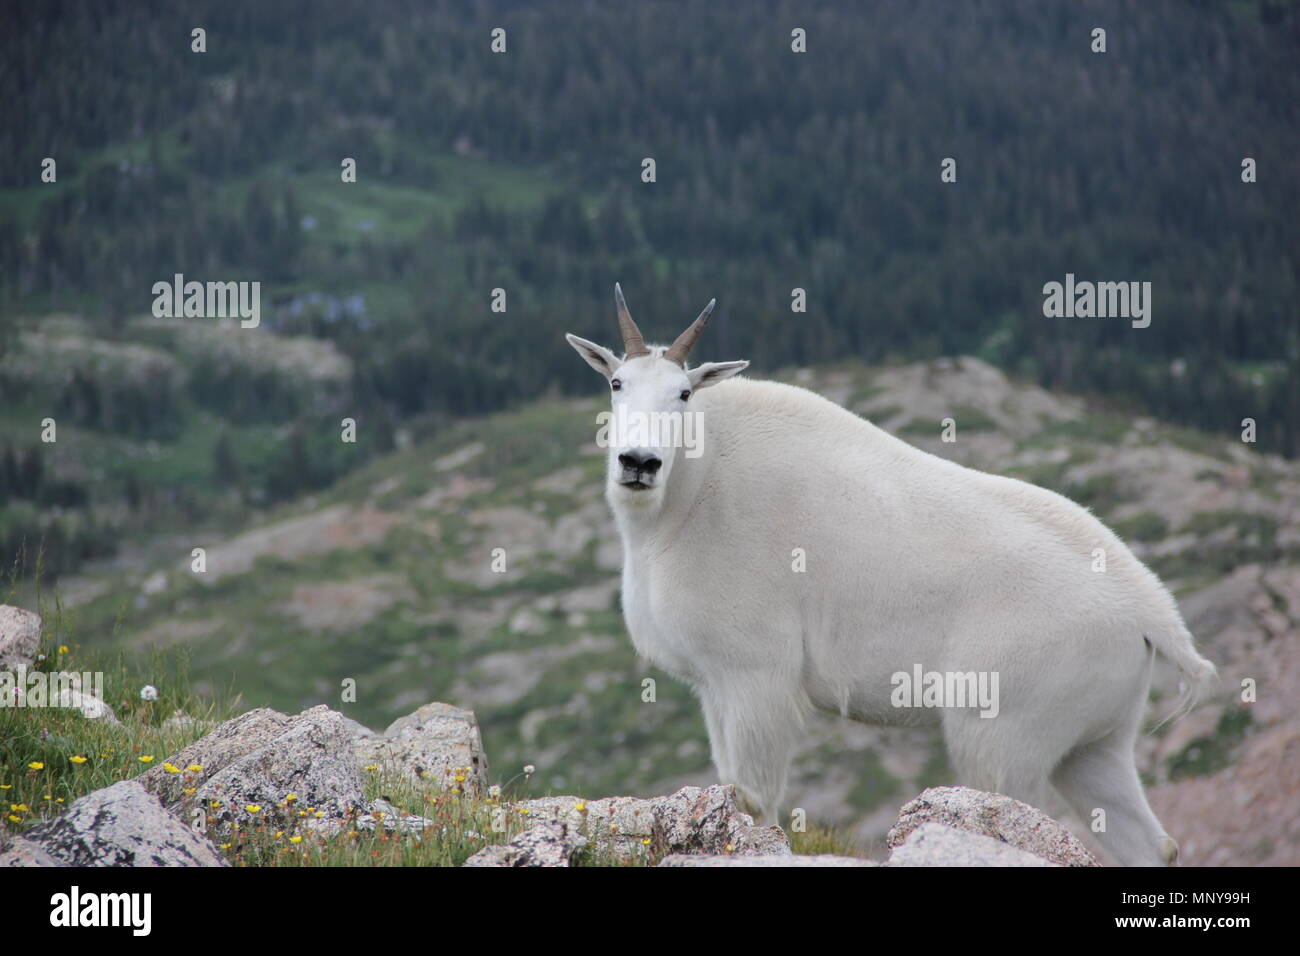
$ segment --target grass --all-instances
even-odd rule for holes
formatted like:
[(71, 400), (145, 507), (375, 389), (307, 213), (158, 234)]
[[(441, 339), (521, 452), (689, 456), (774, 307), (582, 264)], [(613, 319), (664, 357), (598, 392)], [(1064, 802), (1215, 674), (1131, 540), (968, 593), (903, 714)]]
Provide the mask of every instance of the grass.
[(429, 825), (414, 830), (386, 829), (382, 814), (367, 826), (357, 811), (342, 821), (337, 832), (319, 832), (307, 825), (315, 816), (314, 808), (303, 807), (294, 812), (294, 800), (284, 799), (273, 817), (267, 807), (249, 816), (250, 823), (229, 825), (215, 835), (221, 850), (233, 866), (458, 866), (490, 843), (506, 842), (524, 827), (502, 811), (499, 802), (421, 787), (410, 781), (372, 773), (367, 783), (367, 799), (385, 798), (400, 810), (402, 816), (413, 813), (430, 821)]
[[(79, 710), (59, 707), (0, 707), (0, 801), (6, 830), (19, 834), (57, 815), (80, 796), (136, 776), (198, 740), (215, 725), (242, 712), (240, 697), (228, 694), (209, 699), (194, 693), (188, 677), (188, 655), (182, 652), (152, 654), (143, 659), (85, 649), (76, 641), (76, 619), (55, 600), (38, 604), (45, 624), (33, 674), (49, 675), (70, 671), (101, 674), (105, 700), (112, 706), (120, 723), (84, 717)], [(431, 824), (408, 833), (376, 826), (368, 830), (356, 814), (343, 822), (337, 833), (322, 834), (304, 825), (316, 815), (313, 807), (292, 812), (293, 796), (286, 794), (276, 817), (266, 814), (267, 822), (228, 826), (212, 834), (233, 866), (457, 866), (488, 844), (506, 842), (525, 828), (526, 819), (503, 808), (499, 798), (477, 798), (420, 785), (401, 776), (370, 773), (366, 782), (367, 798), (387, 800), (402, 813), (426, 817)], [(625, 860), (603, 846), (590, 846), (579, 854), (578, 865), (642, 865), (657, 860), (651, 852)], [(198, 719), (191, 724), (163, 726), (176, 710)], [(140, 693), (145, 686), (154, 687), (156, 695)]]
[[(187, 655), (154, 653), (145, 658), (130, 659), (122, 652), (89, 651), (76, 641), (76, 619), (56, 601), (38, 605), (45, 624), (37, 663), (28, 676), (28, 687), (34, 687), (30, 676), (68, 672), (101, 674), (104, 701), (113, 708), (120, 723), (85, 718), (79, 710), (59, 707), (0, 707), (0, 795), (7, 828), (18, 833), (60, 812), (66, 804), (85, 794), (135, 776), (201, 737), (203, 725), (163, 727), (164, 720), (178, 710), (202, 721), (219, 721), (234, 716), (239, 710), (239, 697), (227, 694), (203, 701), (190, 689)], [(147, 686), (156, 688), (156, 699), (143, 699), (141, 691)]]
[(802, 855), (814, 855), (827, 854), (840, 856), (865, 857), (867, 853), (853, 833), (848, 828), (820, 826), (815, 825), (802, 832), (788, 832), (793, 852)]
[[(449, 226), (455, 213), (478, 195), (490, 196), (494, 207), (527, 211), (539, 207), (555, 186), (541, 171), (519, 165), (449, 154), (434, 159), (435, 176), (430, 187), (386, 183), (377, 172), (359, 167), (356, 183), (342, 183), (339, 169), (303, 175), (285, 173), (284, 178), (293, 184), (303, 216), (312, 216), (317, 224), (305, 233), (309, 242), (356, 244), (364, 237), (381, 235), (386, 239), (416, 239), (432, 220)], [(252, 180), (225, 185), (232, 202), (242, 203)]]

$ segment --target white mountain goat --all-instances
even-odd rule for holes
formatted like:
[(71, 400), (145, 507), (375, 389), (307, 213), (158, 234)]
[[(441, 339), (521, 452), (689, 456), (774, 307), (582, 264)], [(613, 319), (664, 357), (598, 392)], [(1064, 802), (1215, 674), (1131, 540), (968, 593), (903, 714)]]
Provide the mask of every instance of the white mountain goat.
[[(940, 725), (958, 782), (1041, 805), (1050, 783), (1089, 825), (1105, 811), (1099, 842), (1119, 862), (1131, 865), (1173, 863), (1179, 849), (1150, 810), (1134, 765), (1134, 744), (1145, 712), (1155, 650), (1176, 664), (1183, 682), (1182, 708), (1189, 708), (1216, 672), (1197, 652), (1170, 594), (1118, 537), (1082, 507), (1053, 492), (1021, 481), (975, 471), (919, 450), (810, 391), (784, 384), (732, 378), (749, 364), (743, 360), (687, 367), (686, 356), (707, 322), (714, 302), (667, 348), (647, 346), (615, 286), (625, 355), (570, 334), (566, 340), (610, 383), (615, 414), (693, 413), (704, 427), (698, 447), (683, 453), (665, 435), (610, 441), (607, 495), (625, 546), (621, 599), (630, 636), (640, 655), (690, 684), (701, 699), (716, 769), (762, 822), (776, 822), (792, 752), (806, 717), (817, 708), (880, 725)], [(993, 707), (965, 706), (936, 692), (909, 700), (900, 685), (930, 671), (957, 688), (987, 676), (1000, 698)]]

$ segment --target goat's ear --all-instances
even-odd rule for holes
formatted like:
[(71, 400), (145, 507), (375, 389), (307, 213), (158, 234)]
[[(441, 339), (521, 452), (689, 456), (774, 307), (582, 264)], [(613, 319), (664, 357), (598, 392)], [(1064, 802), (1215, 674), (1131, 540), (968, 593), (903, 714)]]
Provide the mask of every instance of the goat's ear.
[(573, 348), (578, 352), (589, 365), (609, 380), (622, 362), (608, 349), (595, 343), (572, 334), (566, 334), (566, 339)]
[(688, 370), (687, 375), (693, 389), (697, 390), (715, 384), (733, 376), (747, 368), (750, 363), (745, 360), (716, 363), (707, 363)]

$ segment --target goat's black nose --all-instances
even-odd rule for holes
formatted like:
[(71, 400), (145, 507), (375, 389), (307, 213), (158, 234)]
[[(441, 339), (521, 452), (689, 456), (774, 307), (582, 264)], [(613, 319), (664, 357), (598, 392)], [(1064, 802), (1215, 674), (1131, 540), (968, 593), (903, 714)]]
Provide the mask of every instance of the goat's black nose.
[(642, 472), (648, 475), (654, 475), (661, 468), (662, 460), (650, 452), (631, 452), (619, 454), (618, 459), (619, 463), (626, 469)]

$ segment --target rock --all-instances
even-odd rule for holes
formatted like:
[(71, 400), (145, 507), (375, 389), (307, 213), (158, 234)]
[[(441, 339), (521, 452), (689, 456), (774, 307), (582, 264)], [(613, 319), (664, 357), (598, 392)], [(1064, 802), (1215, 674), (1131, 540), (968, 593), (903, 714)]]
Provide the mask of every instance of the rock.
[(670, 854), (789, 855), (789, 841), (779, 827), (754, 827), (752, 818), (737, 807), (734, 788), (720, 785), (707, 788), (688, 787), (668, 796), (652, 798), (617, 797), (586, 801), (574, 796), (554, 797), (518, 802), (508, 809), (526, 815), (536, 822), (560, 822), (585, 836), (604, 851), (626, 857), (643, 851), (647, 847)]
[(529, 828), (506, 844), (486, 847), (469, 858), (464, 865), (468, 867), (566, 867), (571, 865), (574, 856), (589, 843), (580, 833), (563, 823), (543, 822)]
[(603, 850), (619, 856), (631, 856), (651, 839), (655, 825), (655, 811), (654, 800), (629, 797), (614, 797), (588, 801), (576, 796), (561, 796), (520, 801), (508, 806), (507, 811), (516, 819), (524, 817), (526, 827), (550, 823), (560, 823), (585, 836)]
[(398, 774), (414, 782), (437, 785), (443, 789), (456, 790), (475, 798), (487, 792), (487, 762), (483, 752), (479, 729), (473, 712), (442, 703), (428, 703), (411, 714), (394, 721), (380, 737), (351, 721), (353, 726), (365, 732), (355, 734), (354, 749), (360, 766), (376, 766), (383, 772)]
[[(1179, 865), (1300, 867), (1300, 823), (1295, 812), (1296, 794), (1300, 792), (1300, 719), (1293, 718), (1252, 732), (1239, 745), (1239, 755), (1234, 762), (1212, 774), (1185, 778), (1151, 788), (1149, 795), (1154, 811), (1180, 843)], [(1255, 671), (1282, 682), (1289, 674)], [(1292, 645), (1292, 661), (1300, 660), (1299, 647)]]
[(924, 823), (910, 831), (905, 840), (894, 849), (889, 858), (883, 865), (889, 867), (1054, 867), (1059, 865), (990, 837), (934, 823)]
[(34, 662), (39, 647), (42, 624), (40, 616), (32, 612), (9, 605), (0, 605), (0, 671), (16, 672), (20, 667), (30, 668)]
[(1101, 866), (1099, 862), (1067, 828), (1032, 806), (1002, 795), (961, 787), (929, 788), (901, 808), (898, 820), (888, 833), (886, 844), (892, 849), (901, 846), (916, 828), (931, 822), (991, 838), (1062, 866)]
[(380, 826), (386, 831), (413, 834), (419, 834), (427, 828), (435, 825), (434, 821), (422, 816), (408, 813), (381, 798), (370, 802), (367, 806), (365, 812), (359, 816), (355, 822), (356, 829), (364, 831), (373, 830)]
[(780, 827), (754, 827), (753, 818), (738, 808), (734, 787), (717, 785), (706, 788), (684, 788), (669, 796), (656, 799), (656, 829), (654, 837), (658, 844), (670, 853), (713, 853), (722, 850), (743, 855), (791, 854), (788, 840)]
[(136, 781), (128, 779), (75, 800), (62, 815), (28, 830), (24, 837), (60, 863), (75, 866), (224, 866), (228, 865), (212, 842), (181, 822), (166, 810), (158, 800)]
[(344, 716), (343, 719), (343, 724), (354, 738), (369, 738), (381, 736), (375, 732), (354, 719)]
[[(206, 736), (138, 777), (139, 781), (171, 808), (201, 806), (211, 819), (223, 824), (283, 821), (308, 809), (337, 819), (365, 806), (361, 773), (353, 753), (353, 740), (342, 715), (321, 704), (292, 717), (267, 709), (256, 709), (224, 723)], [(194, 794), (184, 794), (183, 789), (194, 789)]]
[(753, 855), (709, 855), (673, 854), (666, 857), (659, 863), (659, 867), (871, 867), (880, 866), (878, 862), (864, 859), (826, 854), (820, 855), (769, 854)]
[[(361, 773), (351, 750), (352, 737), (342, 723), (342, 716), (321, 704), (296, 716), (279, 736), (219, 769), (197, 787), (196, 803), (221, 822), (251, 823), (295, 817), (307, 807), (328, 817), (342, 817), (365, 803)], [(262, 808), (257, 811), (246, 810), (249, 805)], [(212, 807), (213, 802), (223, 804), (221, 809)], [(297, 798), (286, 804), (290, 794)]]
[(418, 840), (425, 829), (436, 825), (434, 821), (419, 815), (409, 814), (382, 799), (369, 802), (360, 813), (345, 819), (337, 818), (308, 818), (303, 821), (303, 827), (321, 836), (330, 837), (349, 829), (361, 831), (372, 831), (381, 826), (385, 831), (412, 835)]
[(52, 867), (65, 865), (53, 857), (38, 844), (22, 836), (11, 835), (7, 830), (0, 828), (0, 868), (11, 867)]
[[(207, 735), (135, 778), (165, 804), (171, 806), (181, 802), (183, 789), (199, 786), (236, 761), (274, 743), (291, 725), (293, 718), (267, 708), (257, 708), (221, 724)], [(167, 771), (166, 764), (179, 768), (183, 773), (174, 774)], [(189, 771), (192, 765), (202, 767), (200, 771)]]
[(347, 828), (370, 829), (380, 825), (389, 831), (418, 832), (433, 824), (421, 817), (404, 816), (388, 803), (364, 801), (363, 766), (377, 766), (419, 782), (447, 781), (473, 797), (486, 793), (486, 763), (473, 713), (433, 702), (394, 722), (382, 736), (322, 704), (293, 717), (265, 708), (250, 711), (223, 724), (137, 778), (169, 807), (200, 806), (223, 824), (283, 820), (311, 809), (310, 828), (327, 835)]

